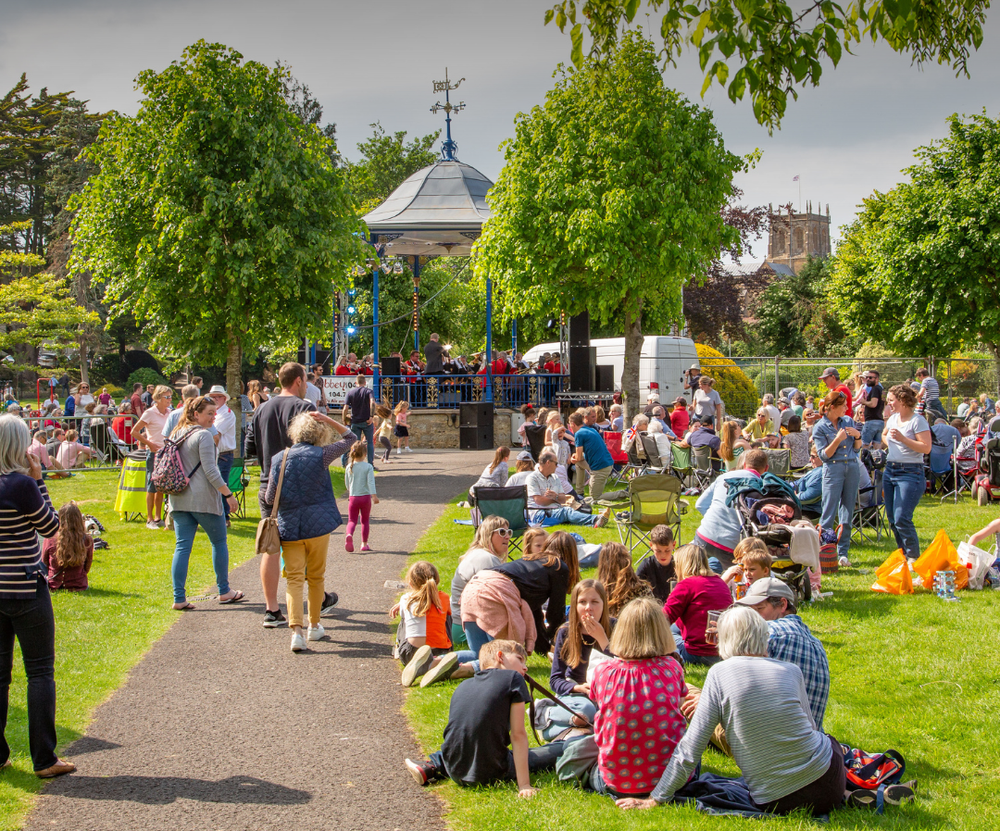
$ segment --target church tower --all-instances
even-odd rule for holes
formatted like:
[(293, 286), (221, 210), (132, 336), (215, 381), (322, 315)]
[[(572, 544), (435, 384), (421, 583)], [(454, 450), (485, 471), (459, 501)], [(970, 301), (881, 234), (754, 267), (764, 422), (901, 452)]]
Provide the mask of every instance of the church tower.
[(784, 214), (779, 206), (777, 214), (771, 208), (770, 213), (771, 217), (768, 242), (768, 262), (789, 266), (796, 275), (805, 264), (809, 256), (816, 258), (825, 258), (831, 254), (830, 231), (831, 218), (828, 203), (825, 215), (821, 214), (817, 204), (817, 212), (813, 212), (812, 202), (807, 202), (805, 213), (795, 213), (788, 209)]

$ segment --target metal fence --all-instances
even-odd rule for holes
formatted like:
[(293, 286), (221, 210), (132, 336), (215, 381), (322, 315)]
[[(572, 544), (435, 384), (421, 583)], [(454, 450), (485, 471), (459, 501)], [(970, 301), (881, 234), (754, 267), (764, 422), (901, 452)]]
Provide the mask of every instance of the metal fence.
[(378, 398), (385, 405), (391, 407), (404, 400), (414, 409), (457, 409), (461, 404), (486, 402), (490, 392), (495, 407), (516, 409), (527, 403), (538, 406), (550, 406), (556, 403), (556, 396), (562, 391), (566, 376), (558, 375), (525, 375), (425, 376), (381, 375), (379, 381)]
[[(42, 415), (31, 412), (20, 415), (34, 438), (39, 431), (46, 432), (46, 443), (52, 442), (57, 427), (68, 433), (71, 429), (77, 433), (76, 441), (87, 449), (78, 453), (75, 468), (98, 469), (117, 469), (127, 455), (139, 447), (131, 435), (131, 427), (139, 417), (132, 414), (73, 415)], [(49, 454), (52, 461), (56, 458), (57, 450), (50, 444)]]

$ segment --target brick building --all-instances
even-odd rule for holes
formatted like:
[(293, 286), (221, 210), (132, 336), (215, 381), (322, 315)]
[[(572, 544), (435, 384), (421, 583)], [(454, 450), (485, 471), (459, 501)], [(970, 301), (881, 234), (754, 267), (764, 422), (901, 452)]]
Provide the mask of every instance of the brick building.
[(811, 202), (807, 202), (805, 213), (796, 213), (789, 211), (782, 213), (780, 207), (777, 214), (771, 209), (767, 260), (771, 263), (779, 263), (787, 266), (797, 274), (801, 267), (805, 265), (808, 257), (823, 258), (831, 255), (830, 230), (831, 221), (828, 203), (825, 215), (813, 212)]

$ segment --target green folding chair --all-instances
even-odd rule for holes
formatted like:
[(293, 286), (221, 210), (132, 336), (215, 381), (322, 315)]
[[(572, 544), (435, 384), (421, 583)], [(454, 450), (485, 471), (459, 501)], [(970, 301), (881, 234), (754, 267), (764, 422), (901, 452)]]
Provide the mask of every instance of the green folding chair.
[(651, 547), (649, 536), (653, 528), (660, 524), (670, 526), (678, 543), (680, 543), (681, 516), (687, 512), (688, 503), (680, 498), (683, 484), (676, 476), (665, 473), (651, 473), (638, 476), (629, 481), (629, 510), (615, 513), (614, 517), (620, 540), (632, 554), (637, 547), (644, 546), (643, 557)]
[(521, 538), (528, 527), (527, 485), (501, 487), (473, 487), (472, 492), (473, 502), (478, 511), (477, 525), (489, 516), (499, 516), (506, 519), (512, 532), (510, 544), (517, 551), (521, 551)]
[(231, 515), (237, 518), (246, 518), (246, 495), (245, 491), (246, 487), (249, 483), (249, 479), (245, 474), (245, 458), (234, 458), (232, 468), (230, 469), (228, 483), (229, 488), (235, 497), (237, 502), (237, 510)]

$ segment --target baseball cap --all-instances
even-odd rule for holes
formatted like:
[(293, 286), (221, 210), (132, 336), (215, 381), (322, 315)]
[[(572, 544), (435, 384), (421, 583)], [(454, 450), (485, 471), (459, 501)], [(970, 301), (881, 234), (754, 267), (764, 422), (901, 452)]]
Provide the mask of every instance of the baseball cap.
[(659, 395), (656, 391), (651, 391), (647, 397), (647, 401), (659, 401)]
[(533, 461), (533, 457), (529, 451), (522, 451), (516, 456), (516, 461)]
[(220, 385), (215, 385), (210, 388), (207, 394), (212, 395), (219, 394), (228, 396), (226, 389)]
[(834, 367), (826, 367), (820, 377), (821, 380), (831, 376), (837, 377), (839, 380), (839, 371)]
[(751, 585), (744, 596), (734, 601), (742, 605), (753, 606), (770, 597), (783, 598), (794, 605), (795, 597), (791, 589), (782, 581), (773, 577), (766, 577), (757, 580)]

